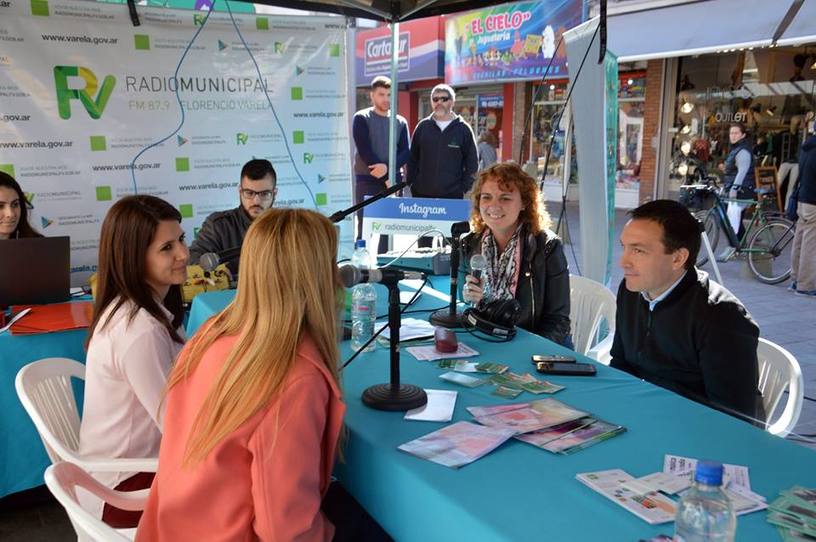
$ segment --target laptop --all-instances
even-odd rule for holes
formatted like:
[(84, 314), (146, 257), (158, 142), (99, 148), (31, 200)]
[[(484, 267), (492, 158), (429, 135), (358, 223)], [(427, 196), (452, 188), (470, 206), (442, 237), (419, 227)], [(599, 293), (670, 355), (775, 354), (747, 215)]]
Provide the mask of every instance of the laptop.
[(70, 281), (70, 238), (66, 236), (58, 237), (28, 238), (0, 240), (0, 308), (11, 305), (34, 304), (45, 304), (65, 301), (69, 299)]

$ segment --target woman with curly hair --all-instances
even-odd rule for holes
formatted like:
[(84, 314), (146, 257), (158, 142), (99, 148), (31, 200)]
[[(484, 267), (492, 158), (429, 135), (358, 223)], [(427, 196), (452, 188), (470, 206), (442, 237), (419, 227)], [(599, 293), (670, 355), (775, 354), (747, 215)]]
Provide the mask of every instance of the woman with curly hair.
[(476, 304), (503, 299), (517, 299), (521, 308), (518, 326), (565, 346), (572, 347), (570, 331), (570, 295), (569, 272), (561, 241), (550, 228), (551, 220), (541, 201), (541, 194), (534, 179), (528, 175), (515, 163), (498, 163), (481, 171), (472, 191), (471, 233), (462, 240), (463, 263), (467, 264), (473, 254), (482, 253), (487, 261), (486, 277), (489, 290), (485, 297), (482, 280), (470, 275), (466, 275), (463, 296), (464, 300)]

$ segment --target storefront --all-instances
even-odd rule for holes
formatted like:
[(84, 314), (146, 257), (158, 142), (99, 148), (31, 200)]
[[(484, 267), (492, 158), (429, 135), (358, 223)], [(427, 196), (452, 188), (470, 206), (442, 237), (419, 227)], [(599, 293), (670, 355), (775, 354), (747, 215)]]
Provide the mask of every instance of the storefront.
[(739, 122), (745, 125), (752, 142), (756, 165), (775, 169), (784, 199), (791, 173), (798, 171), (798, 155), (808, 118), (816, 109), (816, 43), (795, 47), (751, 48), (683, 58), (678, 60), (676, 85), (672, 88), (674, 105), (671, 111), (669, 134), (672, 159), (669, 169), (669, 180), (664, 190), (668, 197), (676, 197), (680, 185), (695, 182), (704, 174), (717, 174), (729, 150), (728, 132), (730, 123)]
[[(568, 150), (573, 153), (569, 166), (571, 183), (577, 183), (577, 166), (574, 156), (574, 145), (568, 145), (566, 140), (569, 121), (569, 111), (564, 109), (569, 82), (565, 79), (547, 81), (542, 87), (534, 85), (529, 135), (529, 152), (528, 171), (536, 173), (537, 178), (544, 179), (544, 194), (548, 201), (560, 201)], [(644, 150), (644, 129), (646, 62), (623, 64), (619, 65), (619, 135), (617, 149), (618, 156), (616, 178), (616, 208), (632, 208), (637, 206), (639, 198), (641, 166)], [(568, 197), (571, 201), (577, 197), (577, 190), (569, 190)], [(552, 136), (551, 155), (547, 161), (547, 154)], [(544, 169), (546, 163), (546, 175)]]

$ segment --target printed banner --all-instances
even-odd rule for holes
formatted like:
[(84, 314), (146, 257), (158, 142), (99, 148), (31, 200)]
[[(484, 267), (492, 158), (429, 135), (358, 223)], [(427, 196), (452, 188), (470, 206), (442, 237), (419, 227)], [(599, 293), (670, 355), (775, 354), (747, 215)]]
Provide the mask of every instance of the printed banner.
[[(72, 285), (81, 285), (96, 268), (99, 232), (105, 213), (118, 198), (136, 191), (160, 196), (178, 207), (190, 242), (209, 213), (237, 207), (240, 167), (251, 158), (268, 158), (277, 170), (279, 193), (275, 205), (314, 208), (328, 214), (351, 205), (345, 29), (342, 17), (234, 16), (243, 41), (227, 13), (183, 11), (138, 6), (142, 26), (134, 27), (122, 5), (64, 0), (0, 0), (0, 168), (16, 177), (34, 206), (32, 224), (47, 236), (70, 235), (72, 251)], [(343, 245), (352, 246), (349, 220), (342, 227)], [(170, 138), (144, 152), (131, 167), (138, 153), (173, 133)]]
[(392, 234), (417, 236), (426, 233), (430, 230), (437, 230), (448, 238), (452, 223), (468, 220), (471, 209), (471, 201), (463, 199), (403, 198), (385, 198), (375, 202), (364, 208), (363, 228), (362, 233), (364, 238), (368, 238), (373, 234), (391, 235)]
[[(439, 78), (443, 75), (444, 52), (444, 37), (441, 17), (433, 17), (399, 23), (398, 78), (400, 82), (414, 81)], [(356, 86), (367, 86), (374, 77), (380, 75), (391, 76), (391, 51), (392, 41), (390, 25), (357, 32), (355, 42)]]
[(563, 45), (556, 52), (556, 46), (563, 32), (579, 24), (582, 17), (582, 0), (543, 0), (539, 2), (508, 4), (472, 11), (445, 19), (445, 81), (453, 85), (484, 81), (506, 81), (541, 78), (550, 60), (555, 56), (547, 76), (564, 78), (567, 74), (566, 55)]

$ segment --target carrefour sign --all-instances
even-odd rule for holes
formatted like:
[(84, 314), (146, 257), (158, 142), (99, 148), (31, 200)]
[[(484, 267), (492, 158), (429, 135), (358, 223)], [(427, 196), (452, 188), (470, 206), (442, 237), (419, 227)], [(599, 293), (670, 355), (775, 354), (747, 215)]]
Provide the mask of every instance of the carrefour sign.
[[(381, 74), (384, 67), (390, 70), (390, 66), (392, 57), (392, 37), (391, 39), (391, 35), (369, 39), (365, 41), (364, 73), (367, 77), (371, 77)], [(398, 61), (398, 71), (404, 72), (410, 69), (410, 59), (409, 55), (410, 45), (410, 33), (406, 32), (401, 32), (399, 36)]]
[[(399, 80), (404, 82), (439, 78), (443, 73), (444, 51), (444, 31), (440, 16), (400, 23), (397, 55)], [(359, 31), (355, 40), (355, 54), (357, 86), (368, 86), (372, 78), (379, 75), (391, 76), (392, 42), (391, 27), (383, 26), (377, 28)]]

